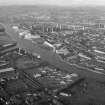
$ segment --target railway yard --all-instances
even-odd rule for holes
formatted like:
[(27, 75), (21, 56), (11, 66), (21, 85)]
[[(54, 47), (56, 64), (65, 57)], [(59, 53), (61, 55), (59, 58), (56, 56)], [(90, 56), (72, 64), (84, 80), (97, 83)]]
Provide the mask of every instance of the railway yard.
[[(16, 42), (12, 41), (12, 40), (8, 42), (8, 38), (6, 39), (1, 39), (4, 41), (8, 43), (2, 44), (1, 43), (0, 58), (0, 76), (1, 74), (0, 83), (1, 103), (12, 105), (16, 104), (17, 105), (30, 105), (35, 104), (42, 105), (46, 104), (63, 105), (83, 105), (85, 104), (90, 105), (90, 104), (94, 105), (98, 105), (101, 103), (104, 105), (105, 101), (104, 102), (105, 92), (105, 85), (103, 80), (102, 82), (100, 78), (96, 80), (90, 76), (92, 78), (90, 78), (76, 74), (75, 71), (72, 73), (62, 70), (61, 70), (57, 67), (56, 67), (49, 62), (45, 61), (36, 53), (31, 53), (23, 49), (18, 47)], [(9, 37), (7, 33), (2, 37)]]
[[(56, 15), (56, 19), (54, 20), (50, 17), (46, 17), (44, 18), (40, 16), (35, 15), (38, 22), (34, 21), (27, 23), (31, 17), (31, 20), (35, 16), (26, 15), (23, 14), (20, 18), (15, 16), (11, 23), (6, 23), (0, 24), (0, 105), (105, 105), (105, 29), (103, 23), (93, 23), (83, 24), (77, 23), (79, 24), (73, 24), (60, 21), (64, 17), (60, 17)], [(19, 18), (23, 22), (17, 22)]]

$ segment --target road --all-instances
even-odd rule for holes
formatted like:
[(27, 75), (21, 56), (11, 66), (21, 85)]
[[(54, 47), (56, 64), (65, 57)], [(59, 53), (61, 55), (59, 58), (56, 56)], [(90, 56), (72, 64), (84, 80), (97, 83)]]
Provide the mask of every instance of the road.
[(4, 26), (6, 30), (7, 33), (11, 36), (13, 40), (18, 42), (17, 46), (21, 48), (23, 48), (27, 50), (28, 52), (33, 53), (37, 53), (41, 55), (42, 60), (49, 62), (50, 64), (62, 70), (63, 71), (71, 73), (76, 73), (83, 77), (93, 78), (94, 79), (102, 81), (105, 81), (105, 74), (101, 72), (95, 72), (95, 71), (91, 69), (87, 69), (76, 65), (71, 65), (67, 63), (62, 60), (61, 60), (60, 56), (50, 51), (48, 51), (39, 47), (40, 46), (36, 45), (30, 41), (25, 39), (22, 39), (18, 37), (18, 33), (17, 33), (12, 29), (10, 25), (6, 24), (4, 24)]

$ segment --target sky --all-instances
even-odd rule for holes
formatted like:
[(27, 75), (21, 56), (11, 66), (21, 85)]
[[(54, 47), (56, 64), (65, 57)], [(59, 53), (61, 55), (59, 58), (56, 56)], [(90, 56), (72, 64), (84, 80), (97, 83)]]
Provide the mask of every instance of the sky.
[(63, 6), (67, 6), (71, 5), (69, 6), (74, 5), (105, 5), (105, 0), (0, 0), (0, 5), (18, 5), (16, 4), (20, 5), (19, 4), (25, 5), (24, 4), (28, 5), (29, 4), (35, 5), (39, 4), (44, 5), (58, 5)]

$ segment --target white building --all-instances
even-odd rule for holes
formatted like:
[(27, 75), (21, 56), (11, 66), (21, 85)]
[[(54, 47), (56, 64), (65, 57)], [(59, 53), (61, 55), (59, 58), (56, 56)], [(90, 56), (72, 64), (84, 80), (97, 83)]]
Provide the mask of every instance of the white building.
[(58, 54), (62, 54), (66, 55), (70, 53), (69, 52), (66, 48), (61, 48), (60, 50), (56, 50), (57, 55)]
[(52, 48), (53, 52), (55, 52), (55, 50), (56, 50), (54, 46), (46, 41), (42, 44), (45, 46), (49, 46), (48, 47)]
[(1, 69), (0, 72), (1, 73), (12, 71), (15, 71), (14, 68), (10, 68), (12, 67), (9, 68)]
[(105, 52), (95, 49), (94, 51), (97, 53), (101, 54), (105, 54)]
[(15, 31), (19, 31), (19, 30), (18, 26), (12, 26), (12, 27)]
[(25, 39), (30, 39), (28, 40), (40, 38), (40, 36), (38, 35), (34, 35), (36, 36), (29, 34), (31, 33), (27, 33), (25, 36)]
[(78, 56), (79, 56), (86, 59), (91, 60), (91, 59), (92, 58), (88, 57), (82, 53), (79, 53)]

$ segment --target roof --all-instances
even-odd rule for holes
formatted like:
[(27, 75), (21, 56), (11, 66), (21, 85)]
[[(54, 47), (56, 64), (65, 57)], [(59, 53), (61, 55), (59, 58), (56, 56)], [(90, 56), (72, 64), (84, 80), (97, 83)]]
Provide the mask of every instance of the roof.
[(36, 44), (41, 44), (41, 46), (44, 42), (44, 39), (42, 38), (34, 38), (36, 39), (32, 39), (32, 41), (38, 43)]

